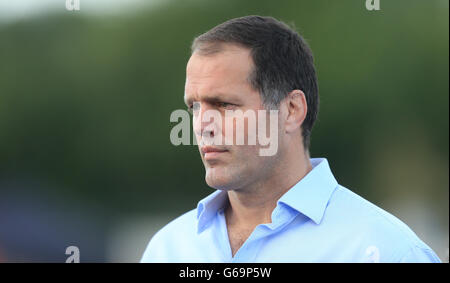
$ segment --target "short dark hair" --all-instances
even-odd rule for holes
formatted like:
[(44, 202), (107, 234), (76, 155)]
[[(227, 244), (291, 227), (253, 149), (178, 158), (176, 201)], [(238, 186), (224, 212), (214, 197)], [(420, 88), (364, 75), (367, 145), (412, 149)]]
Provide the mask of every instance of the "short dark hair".
[(293, 90), (298, 89), (304, 92), (308, 106), (307, 114), (302, 126), (303, 143), (305, 150), (309, 149), (310, 136), (313, 125), (317, 117), (319, 102), (317, 78), (311, 50), (303, 38), (293, 29), (284, 23), (271, 17), (255, 16), (247, 16), (229, 20), (217, 26), (195, 38), (191, 47), (192, 53), (197, 52), (206, 55), (220, 52), (222, 43), (234, 43), (250, 49), (255, 68), (249, 77), (250, 84), (259, 91), (266, 108), (278, 108), (282, 100)]

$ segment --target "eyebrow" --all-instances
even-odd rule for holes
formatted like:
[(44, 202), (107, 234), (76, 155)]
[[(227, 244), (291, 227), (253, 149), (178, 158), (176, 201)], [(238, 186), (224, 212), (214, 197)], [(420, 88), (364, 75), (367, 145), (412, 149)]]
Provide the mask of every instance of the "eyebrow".
[[(223, 94), (216, 94), (214, 95), (209, 95), (203, 98), (202, 100), (206, 102), (211, 104), (224, 101), (223, 96)], [(188, 106), (192, 103), (194, 99), (190, 98), (186, 100), (185, 99), (185, 104)], [(236, 98), (235, 96), (225, 99), (228, 100), (236, 100)]]

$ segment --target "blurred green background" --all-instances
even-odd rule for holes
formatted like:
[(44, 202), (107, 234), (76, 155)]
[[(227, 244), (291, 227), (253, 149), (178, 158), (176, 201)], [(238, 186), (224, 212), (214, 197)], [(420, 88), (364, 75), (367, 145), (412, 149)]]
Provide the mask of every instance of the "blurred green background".
[(443, 260), (448, 261), (449, 186), (448, 168), (449, 146), (449, 2), (445, 0), (413, 0), (381, 1), (381, 11), (367, 11), (364, 0), (330, 1), (217, 1), (97, 1), (81, 0), (80, 11), (66, 11), (65, 0), (27, 1), (0, 1), (0, 261), (65, 261), (65, 247), (72, 245), (79, 246), (82, 261), (138, 261), (152, 235), (171, 219), (195, 207), (198, 201), (213, 191), (204, 181), (204, 171), (196, 146), (173, 146), (168, 136), (174, 124), (168, 120), (172, 111), (185, 108), (183, 101), (185, 65), (190, 55), (190, 45), (193, 38), (227, 19), (252, 14), (273, 16), (295, 26), (313, 49), (318, 73), (321, 101), (319, 119), (313, 131), (311, 157), (327, 157), (339, 183), (393, 214), (410, 226)]

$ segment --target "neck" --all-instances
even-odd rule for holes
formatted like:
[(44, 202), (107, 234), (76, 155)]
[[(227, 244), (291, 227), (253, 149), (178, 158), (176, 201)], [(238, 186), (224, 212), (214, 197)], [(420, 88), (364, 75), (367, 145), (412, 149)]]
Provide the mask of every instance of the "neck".
[(283, 161), (275, 168), (273, 168), (271, 176), (261, 181), (240, 189), (228, 191), (228, 203), (225, 211), (227, 219), (227, 224), (239, 227), (244, 227), (252, 229), (260, 224), (267, 223), (271, 223), (271, 215), (279, 199), (291, 188), (313, 169), (310, 162), (308, 153), (302, 153), (298, 155), (291, 154), (287, 154)]

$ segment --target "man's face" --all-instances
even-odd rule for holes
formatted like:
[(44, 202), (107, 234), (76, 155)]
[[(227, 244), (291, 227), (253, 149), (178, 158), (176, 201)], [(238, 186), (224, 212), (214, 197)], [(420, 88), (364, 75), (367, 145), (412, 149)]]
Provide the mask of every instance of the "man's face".
[[(256, 130), (258, 126), (258, 110), (265, 110), (259, 92), (252, 87), (248, 80), (249, 75), (253, 68), (253, 63), (249, 49), (244, 48), (234, 45), (226, 44), (220, 52), (206, 56), (194, 52), (187, 65), (185, 91), (185, 101), (188, 106), (193, 109), (193, 126), (202, 160), (204, 164), (206, 172), (205, 180), (210, 187), (225, 190), (237, 190), (268, 178), (279, 153), (269, 157), (260, 156), (260, 147), (257, 140), (255, 145), (249, 145), (249, 138), (255, 135), (251, 127), (249, 132), (249, 118), (238, 119), (234, 116), (225, 115), (227, 110), (254, 111), (256, 119)], [(245, 145), (237, 145), (236, 142), (238, 125), (239, 121), (245, 121), (243, 134), (245, 141)], [(220, 122), (213, 118), (207, 120), (203, 119), (205, 112), (214, 112), (221, 117)], [(211, 145), (211, 140), (221, 135), (223, 139), (220, 145)], [(225, 144), (225, 140), (232, 141), (232, 145)]]

